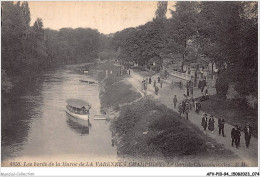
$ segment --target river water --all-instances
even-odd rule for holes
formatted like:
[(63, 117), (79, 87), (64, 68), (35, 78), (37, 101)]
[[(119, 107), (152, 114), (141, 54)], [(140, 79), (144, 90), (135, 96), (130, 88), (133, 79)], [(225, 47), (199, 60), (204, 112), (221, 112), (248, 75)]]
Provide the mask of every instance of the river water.
[[(42, 81), (37, 88), (33, 89), (25, 94), (22, 93), (13, 103), (2, 106), (2, 162), (18, 161), (37, 162), (55, 161), (80, 162), (83, 160), (86, 162), (93, 161), (115, 161), (117, 157), (116, 147), (113, 147), (111, 141), (111, 134), (109, 122), (102, 120), (94, 120), (93, 116), (100, 113), (99, 86), (92, 86), (78, 80), (83, 79), (94, 79), (87, 75), (77, 73), (79, 65), (71, 65), (61, 69), (51, 72), (45, 74)], [(66, 107), (66, 100), (70, 98), (75, 98), (87, 101), (92, 105), (90, 112), (90, 125), (89, 129), (77, 123), (74, 118), (70, 117), (65, 111)]]

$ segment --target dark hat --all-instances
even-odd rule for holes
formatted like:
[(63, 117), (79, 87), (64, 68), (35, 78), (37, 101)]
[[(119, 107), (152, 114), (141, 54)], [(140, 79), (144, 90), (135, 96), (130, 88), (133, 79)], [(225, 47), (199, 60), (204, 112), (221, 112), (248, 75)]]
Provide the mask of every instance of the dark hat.
[(210, 115), (210, 117), (213, 117), (213, 115)]
[(204, 116), (207, 116), (207, 114), (204, 114)]

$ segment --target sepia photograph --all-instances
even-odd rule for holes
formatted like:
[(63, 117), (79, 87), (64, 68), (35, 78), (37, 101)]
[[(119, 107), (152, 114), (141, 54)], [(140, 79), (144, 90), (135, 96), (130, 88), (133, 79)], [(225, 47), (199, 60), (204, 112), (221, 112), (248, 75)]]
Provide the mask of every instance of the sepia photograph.
[[(169, 167), (173, 169), (181, 167), (239, 167), (240, 171), (218, 173), (214, 168), (210, 168), (203, 176), (259, 176), (259, 170), (251, 172), (242, 168), (258, 167), (258, 1), (13, 1), (1, 1), (1, 167), (66, 167), (72, 169), (76, 167), (97, 167), (106, 167), (120, 169), (116, 167), (137, 167), (141, 169), (145, 167)], [(10, 172), (2, 172), (1, 176), (10, 176)], [(37, 174), (29, 173), (20, 175), (33, 176)], [(182, 174), (188, 174), (188, 170), (183, 170)]]

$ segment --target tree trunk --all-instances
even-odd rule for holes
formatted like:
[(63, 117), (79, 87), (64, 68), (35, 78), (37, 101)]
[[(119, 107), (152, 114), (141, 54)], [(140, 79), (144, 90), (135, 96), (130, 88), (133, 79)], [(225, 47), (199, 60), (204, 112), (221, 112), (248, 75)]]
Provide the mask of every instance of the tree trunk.
[(183, 70), (185, 58), (185, 54), (183, 54), (183, 59), (181, 63), (181, 71), (183, 74)]
[(212, 80), (213, 78), (214, 73), (213, 69), (213, 65), (214, 63), (212, 61), (212, 71), (211, 69), (212, 75)]
[(197, 74), (198, 70), (198, 66), (197, 64), (196, 69), (194, 75), (195, 79), (194, 77), (194, 86), (197, 86)]
[(182, 73), (183, 71), (183, 70), (185, 59), (185, 53), (186, 47), (187, 43), (186, 45), (187, 40), (185, 38), (184, 47), (183, 58), (181, 68)]

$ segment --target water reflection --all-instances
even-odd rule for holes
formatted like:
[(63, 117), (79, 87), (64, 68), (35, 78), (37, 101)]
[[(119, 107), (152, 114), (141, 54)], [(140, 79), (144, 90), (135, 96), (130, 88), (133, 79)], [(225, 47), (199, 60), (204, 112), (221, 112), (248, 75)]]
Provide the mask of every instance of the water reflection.
[(67, 118), (67, 122), (66, 120), (68, 127), (69, 127), (74, 131), (77, 133), (79, 133), (81, 135), (85, 135), (89, 134), (89, 129), (91, 126), (91, 125), (88, 120), (88, 126), (84, 125), (81, 124), (83, 123), (79, 123), (78, 120), (67, 113), (66, 114)]
[(1, 117), (1, 140), (2, 138), (1, 145), (1, 149), (2, 159), (18, 156), (18, 152), (23, 150), (23, 146), (28, 140), (28, 135), (30, 132), (32, 119), (36, 119), (42, 115), (42, 111), (39, 109), (42, 105), (42, 96), (40, 92), (34, 90), (34, 92), (31, 92), (30, 95), (22, 96), (7, 104), (2, 104)]
[[(59, 154), (64, 154), (73, 156), (78, 154), (82, 154), (86, 157), (92, 157), (93, 155), (102, 159), (106, 159), (109, 157), (117, 157), (115, 148), (111, 146), (111, 132), (109, 128), (109, 122), (94, 120), (94, 115), (100, 114), (99, 87), (83, 83), (78, 80), (82, 79), (87, 80), (94, 79), (90, 76), (74, 72), (78, 68), (77, 64), (49, 72), (43, 75), (43, 79), (38, 82), (37, 86), (31, 84), (27, 85), (24, 89), (20, 89), (20, 94), (16, 95), (14, 102), (7, 104), (2, 104), (2, 131), (1, 129), (2, 147), (2, 161), (11, 160), (14, 158), (47, 156), (51, 156)], [(66, 99), (75, 98), (90, 102), (92, 106), (90, 113), (89, 124), (85, 125), (78, 122), (73, 117), (66, 115)]]

